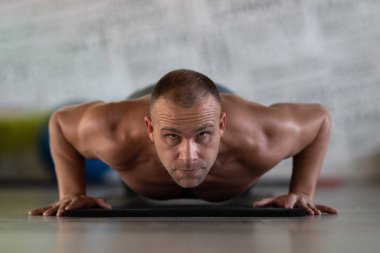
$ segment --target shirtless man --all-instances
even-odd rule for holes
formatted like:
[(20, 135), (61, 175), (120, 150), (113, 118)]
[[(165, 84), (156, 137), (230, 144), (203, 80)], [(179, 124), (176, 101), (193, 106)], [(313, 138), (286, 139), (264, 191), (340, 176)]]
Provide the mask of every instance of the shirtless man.
[(246, 190), (264, 174), (285, 158), (293, 157), (293, 169), (288, 194), (264, 199), (253, 203), (253, 207), (260, 207), (272, 205), (288, 208), (299, 207), (304, 208), (312, 215), (318, 215), (322, 212), (336, 214), (336, 210), (327, 206), (315, 204), (313, 200), (320, 171), (327, 148), (330, 130), (330, 118), (328, 112), (319, 104), (275, 104), (268, 107), (247, 101), (232, 94), (219, 93), (214, 83), (203, 74), (189, 70), (177, 70), (168, 73), (158, 81), (151, 95), (147, 95), (137, 99), (108, 103), (97, 101), (63, 108), (52, 114), (49, 123), (49, 130), (51, 151), (55, 166), (59, 189), (59, 200), (49, 206), (30, 211), (29, 215), (54, 215), (61, 216), (65, 210), (81, 208), (112, 208), (104, 200), (86, 195), (83, 167), (83, 159), (100, 159), (116, 171), (124, 182), (134, 191), (144, 197), (161, 200), (186, 197), (191, 192), (192, 197), (210, 201), (224, 201), (235, 197)]

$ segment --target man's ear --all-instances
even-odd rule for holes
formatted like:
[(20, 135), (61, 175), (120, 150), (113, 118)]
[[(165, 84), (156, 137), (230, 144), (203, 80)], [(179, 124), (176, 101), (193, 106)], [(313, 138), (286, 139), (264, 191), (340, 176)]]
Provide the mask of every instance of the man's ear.
[(144, 121), (147, 133), (151, 141), (154, 142), (153, 131), (153, 127), (151, 118), (147, 116), (145, 116), (144, 119)]
[(219, 123), (219, 129), (221, 133), (222, 136), (224, 132), (226, 127), (227, 121), (227, 116), (225, 112), (222, 112), (220, 116)]

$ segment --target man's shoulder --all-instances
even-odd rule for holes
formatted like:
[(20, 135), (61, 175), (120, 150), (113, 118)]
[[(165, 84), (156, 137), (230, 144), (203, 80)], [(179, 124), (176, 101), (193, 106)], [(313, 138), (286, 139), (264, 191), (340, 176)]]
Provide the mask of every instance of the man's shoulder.
[(125, 100), (115, 102), (101, 103), (89, 109), (79, 125), (78, 129), (80, 142), (89, 149), (96, 149), (98, 153), (109, 157), (119, 154), (119, 151), (125, 150), (131, 147), (137, 150), (145, 136), (144, 117), (147, 110), (142, 107), (146, 107), (150, 106), (143, 101)]
[(120, 119), (130, 116), (131, 117), (136, 116), (136, 114), (144, 114), (148, 113), (149, 107), (149, 100), (145, 98), (130, 100), (122, 100), (118, 101), (106, 102), (100, 101), (102, 102), (95, 103), (89, 108), (83, 118), (86, 121), (95, 121), (106, 125), (111, 124), (111, 125), (115, 124), (120, 123)]
[(136, 100), (125, 100), (110, 102), (106, 102), (100, 103), (90, 108), (83, 117), (81, 125), (85, 126), (89, 126), (92, 128), (99, 128), (102, 130), (112, 129), (115, 130), (121, 127), (132, 127), (139, 119), (142, 123), (144, 116), (149, 115), (149, 101), (142, 99)]
[(220, 98), (221, 96), (222, 103), (227, 103), (233, 101), (243, 101), (243, 99), (239, 96), (233, 93), (220, 93)]
[(268, 107), (258, 103), (247, 100), (239, 96), (231, 94), (222, 94), (222, 111), (226, 113), (227, 117), (227, 125), (232, 126), (233, 129), (244, 129), (244, 130), (261, 128), (265, 123), (270, 115), (270, 111)]
[(266, 108), (268, 107), (253, 101), (251, 101), (240, 96), (235, 94), (226, 93), (222, 93), (221, 95), (222, 105), (222, 109), (228, 110), (229, 109), (239, 110), (241, 111), (245, 110), (249, 111)]

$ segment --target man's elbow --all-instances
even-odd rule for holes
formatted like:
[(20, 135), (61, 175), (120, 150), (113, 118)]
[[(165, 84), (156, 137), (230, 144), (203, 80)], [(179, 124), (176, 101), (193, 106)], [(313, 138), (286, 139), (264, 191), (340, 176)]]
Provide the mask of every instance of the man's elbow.
[(54, 112), (50, 115), (49, 120), (49, 128), (56, 127), (58, 125), (60, 114), (59, 110)]
[(51, 127), (55, 127), (60, 126), (66, 122), (66, 120), (69, 114), (73, 107), (74, 106), (65, 106), (58, 109), (51, 114), (49, 118), (49, 128)]
[(63, 119), (64, 115), (63, 116), (64, 112), (60, 110), (57, 110), (50, 115), (48, 125), (49, 132), (49, 136), (54, 135), (58, 133), (61, 133), (62, 135), (62, 125), (64, 121)]
[(321, 121), (321, 130), (325, 132), (330, 133), (331, 126), (332, 122), (332, 120), (331, 116), (329, 112), (324, 106), (320, 104), (316, 104), (316, 109), (318, 112), (318, 116)]

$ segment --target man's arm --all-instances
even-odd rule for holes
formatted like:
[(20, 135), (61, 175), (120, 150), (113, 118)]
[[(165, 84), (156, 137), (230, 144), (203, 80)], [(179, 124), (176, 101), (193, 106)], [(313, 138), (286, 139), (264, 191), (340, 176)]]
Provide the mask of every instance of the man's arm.
[[(310, 198), (314, 198), (315, 189), (325, 155), (327, 150), (330, 132), (331, 120), (329, 114), (325, 108), (318, 104), (277, 104), (270, 106), (279, 111), (281, 119), (285, 125), (294, 125), (289, 129), (285, 130), (286, 132), (281, 134), (287, 134), (293, 140), (286, 140), (289, 146), (288, 157), (293, 157), (293, 171), (290, 183), (289, 193), (300, 193)], [(280, 136), (278, 138), (284, 138)]]
[(330, 135), (331, 119), (327, 111), (322, 108), (323, 107), (318, 107), (315, 109), (315, 116), (319, 121), (316, 128), (310, 133), (313, 137), (310, 143), (306, 143), (305, 147), (300, 152), (293, 156), (293, 171), (290, 183), (289, 193), (300, 193), (312, 199), (314, 196), (317, 183), (328, 146), (329, 136)]
[(80, 142), (79, 127), (85, 115), (98, 101), (86, 104), (75, 106), (67, 107), (53, 113), (49, 121), (49, 137), (51, 154), (54, 162), (59, 191), (59, 200), (49, 206), (30, 211), (30, 215), (61, 215), (66, 208), (93, 207), (100, 207), (109, 208), (109, 205), (100, 199), (91, 198), (86, 196), (86, 191), (84, 175), (84, 158), (77, 149)]
[(256, 207), (261, 204), (277, 204), (286, 207), (291, 208), (295, 206), (306, 208), (310, 214), (320, 214), (321, 212), (336, 213), (336, 210), (326, 206), (316, 205), (313, 202), (317, 182), (326, 152), (330, 133), (331, 119), (327, 111), (321, 105), (315, 104), (276, 104), (269, 107), (273, 111), (272, 115), (278, 120), (274, 125), (272, 132), (273, 137), (272, 144), (278, 142), (283, 149), (288, 151), (285, 157), (293, 157), (293, 171), (290, 183), (288, 195), (283, 196), (256, 203)]

